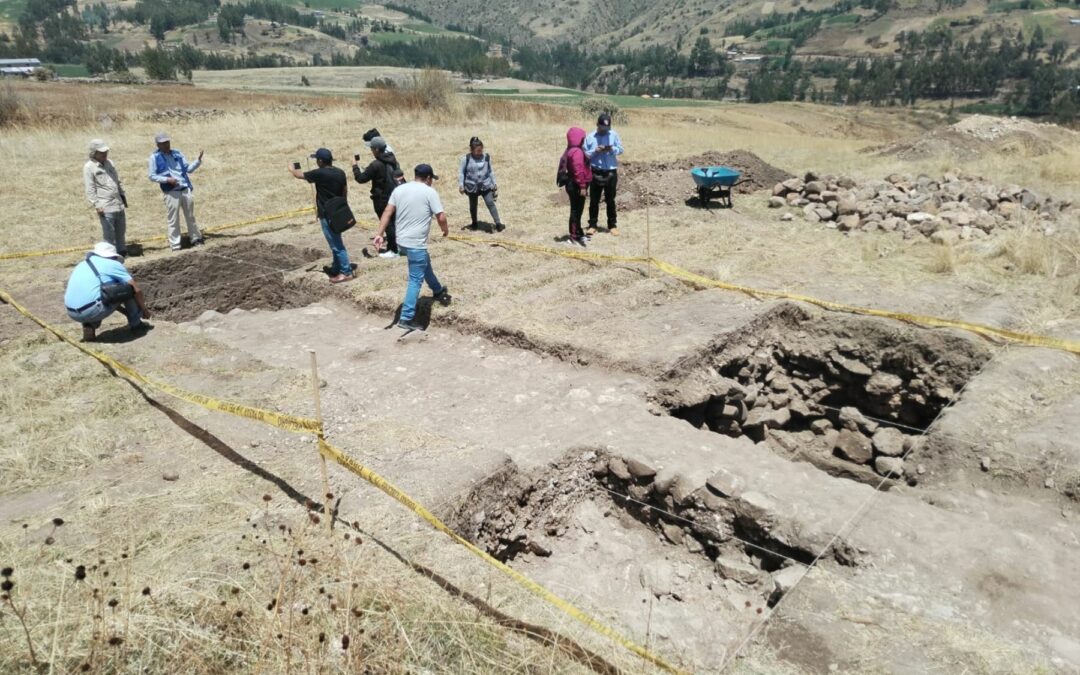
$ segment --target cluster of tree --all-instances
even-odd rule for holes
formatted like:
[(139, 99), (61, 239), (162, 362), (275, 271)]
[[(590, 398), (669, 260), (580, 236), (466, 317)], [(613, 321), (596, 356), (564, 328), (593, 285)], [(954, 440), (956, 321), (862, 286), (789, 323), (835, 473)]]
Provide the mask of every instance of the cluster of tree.
[(716, 51), (706, 36), (699, 36), (687, 57), (671, 47), (654, 46), (636, 50), (588, 51), (577, 45), (565, 43), (545, 47), (529, 45), (518, 47), (514, 54), (517, 65), (515, 75), (521, 78), (583, 89), (592, 85), (601, 71), (609, 71), (604, 73), (605, 88), (611, 93), (635, 93), (657, 92), (676, 78), (722, 78), (730, 76), (734, 70), (723, 53)]
[(896, 0), (842, 0), (831, 7), (819, 10), (811, 10), (801, 7), (796, 12), (784, 13), (773, 13), (756, 20), (744, 19), (737, 19), (728, 23), (725, 29), (725, 36), (741, 35), (747, 37), (760, 33), (759, 37), (789, 39), (799, 46), (819, 31), (824, 20), (830, 17), (846, 14), (857, 8), (873, 10), (872, 19), (881, 16), (896, 6)]
[[(1074, 119), (1080, 99), (1080, 71), (1062, 65), (1067, 47), (1061, 40), (1048, 46), (1039, 29), (1026, 39), (1022, 33), (1012, 37), (987, 32), (966, 41), (957, 40), (947, 28), (921, 33), (901, 33), (897, 39), (900, 47), (898, 56), (857, 60), (853, 63), (818, 60), (805, 63), (795, 60), (792, 49), (782, 58), (765, 61), (748, 79), (745, 94), (751, 102), (806, 100), (853, 104), (890, 105), (912, 104), (921, 99), (990, 98), (1003, 96), (1010, 113), (1029, 115), (1052, 115), (1064, 119)], [(831, 80), (831, 89), (811, 85), (814, 80)]]
[(204, 22), (222, 6), (220, 0), (138, 0), (132, 8), (119, 7), (112, 14), (112, 22), (123, 21), (148, 26), (151, 33), (159, 42), (164, 40), (166, 32), (180, 27)]
[(385, 8), (403, 13), (413, 18), (433, 25), (435, 22), (431, 17), (416, 9), (400, 4), (392, 2), (383, 2), (382, 4)]

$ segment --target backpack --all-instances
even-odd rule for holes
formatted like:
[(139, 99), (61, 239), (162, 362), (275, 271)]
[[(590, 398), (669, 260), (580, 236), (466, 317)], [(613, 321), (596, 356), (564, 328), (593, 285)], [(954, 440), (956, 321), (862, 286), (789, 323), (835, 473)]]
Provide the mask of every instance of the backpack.
[[(490, 155), (486, 152), (483, 157), (483, 159), (485, 172), (479, 179), (474, 187), (478, 191), (482, 190), (482, 187), (487, 179), (491, 176), (492, 172)], [(470, 156), (465, 156), (466, 167), (470, 160)], [(468, 192), (467, 184), (466, 186), (466, 191)]]
[(556, 183), (557, 187), (565, 187), (570, 184), (571, 180), (569, 169), (569, 154), (572, 150), (581, 148), (568, 148), (564, 152), (560, 159), (556, 179)]
[(383, 160), (384, 167), (385, 187), (384, 199), (389, 199), (390, 195), (396, 188), (398, 184), (395, 180), (394, 175), (395, 171), (399, 170), (399, 166), (396, 162), (392, 164)]

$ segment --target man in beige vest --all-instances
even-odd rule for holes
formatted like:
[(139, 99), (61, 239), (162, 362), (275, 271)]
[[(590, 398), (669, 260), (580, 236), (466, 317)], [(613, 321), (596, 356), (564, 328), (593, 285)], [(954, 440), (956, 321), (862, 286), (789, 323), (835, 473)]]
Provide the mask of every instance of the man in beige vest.
[(102, 228), (103, 239), (115, 247), (119, 255), (126, 256), (126, 196), (115, 165), (108, 157), (109, 146), (102, 139), (94, 139), (89, 142), (89, 160), (85, 163), (83, 174), (86, 199), (96, 211)]

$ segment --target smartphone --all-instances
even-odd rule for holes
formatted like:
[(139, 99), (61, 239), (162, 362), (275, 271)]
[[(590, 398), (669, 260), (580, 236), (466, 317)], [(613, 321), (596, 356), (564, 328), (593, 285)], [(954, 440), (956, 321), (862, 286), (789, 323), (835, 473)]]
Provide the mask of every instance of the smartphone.
[(294, 162), (293, 165), (292, 164), (294, 170), (298, 170), (302, 167), (301, 166), (299, 162)]
[(354, 160), (359, 161), (360, 159), (360, 155), (358, 154), (354, 154)]

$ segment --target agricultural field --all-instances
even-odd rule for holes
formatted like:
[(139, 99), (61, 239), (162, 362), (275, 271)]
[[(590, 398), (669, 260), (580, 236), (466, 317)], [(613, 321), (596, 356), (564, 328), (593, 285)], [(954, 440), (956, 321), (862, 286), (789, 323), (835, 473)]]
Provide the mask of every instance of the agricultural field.
[[(193, 87), (23, 82), (8, 90), (24, 113), (0, 135), (0, 208), (6, 215), (0, 255), (76, 247), (72, 252), (0, 260), (0, 291), (77, 344), (81, 332), (62, 307), (66, 278), (101, 233), (80, 185), (87, 141), (104, 137), (127, 189), (129, 268), (146, 291), (154, 330), (135, 338), (114, 315), (88, 347), (142, 375), (147, 383), (58, 339), (6, 303), (0, 305), (0, 564), (6, 579), (0, 617), (0, 670), (72, 672), (648, 672), (757, 673), (885, 672), (1066, 673), (1080, 670), (1080, 589), (1074, 581), (1080, 507), (1080, 134), (1054, 125), (936, 111), (795, 104), (639, 107), (623, 100), (617, 236), (603, 220), (586, 249), (566, 241), (568, 204), (554, 179), (567, 128), (595, 124), (576, 107), (529, 101), (577, 95), (519, 81), (490, 81), (490, 95), (361, 92), (364, 81), (405, 72), (343, 68), (310, 72), (307, 91), (291, 90), (304, 70), (195, 74)], [(370, 257), (373, 219), (364, 185), (349, 185), (358, 226), (344, 234), (358, 278), (339, 286), (327, 283), (328, 247), (310, 211), (312, 189), (285, 171), (320, 146), (330, 148), (346, 170), (370, 127), (381, 129), (404, 167), (432, 163), (453, 236), (431, 241), (432, 266), (453, 297), (445, 307), (424, 290), (418, 317), (426, 330), (403, 334), (394, 324), (407, 281), (405, 260)], [(167, 250), (160, 192), (144, 175), (154, 133), (164, 128), (189, 157), (206, 150), (204, 165), (192, 176), (206, 247)], [(356, 462), (388, 479), (477, 549), (542, 585), (654, 660), (575, 620), (357, 475)], [(474, 134), (491, 154), (505, 231), (495, 232), (482, 208), (478, 231), (468, 231), (468, 201), (457, 193), (456, 166)], [(262, 423), (233, 405), (199, 405), (156, 382), (235, 404), (321, 421), (326, 440), (354, 462), (321, 467), (317, 435)], [(740, 170), (730, 209), (696, 191), (689, 169), (716, 164)]]

